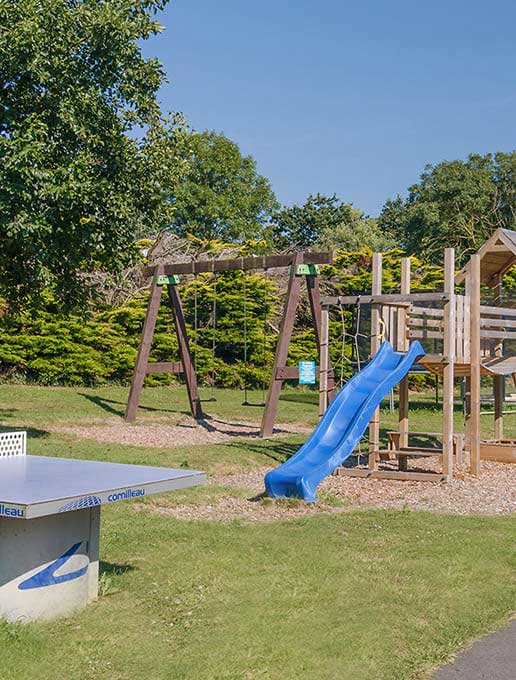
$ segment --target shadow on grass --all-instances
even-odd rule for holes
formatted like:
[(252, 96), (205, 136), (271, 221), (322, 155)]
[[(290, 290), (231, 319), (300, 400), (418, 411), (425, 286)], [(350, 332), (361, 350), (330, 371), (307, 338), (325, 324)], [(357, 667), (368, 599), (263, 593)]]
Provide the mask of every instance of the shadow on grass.
[[(83, 397), (106, 412), (120, 417), (124, 417), (125, 411), (126, 403), (117, 400), (109, 399), (80, 392), (78, 392), (78, 395)], [(163, 408), (139, 405), (139, 410), (147, 412), (166, 413), (172, 413), (177, 414), (190, 415), (191, 412), (177, 409)]]
[(300, 444), (293, 444), (276, 441), (268, 440), (263, 442), (246, 441), (245, 444), (229, 443), (225, 446), (233, 446), (241, 449), (243, 445), (247, 450), (272, 460), (278, 463), (283, 463), (296, 453), (300, 446)]
[(28, 438), (42, 438), (50, 436), (50, 432), (42, 429), (32, 428), (14, 427), (12, 426), (0, 425), (0, 433), (26, 431)]
[(138, 568), (129, 564), (119, 564), (107, 562), (101, 560), (99, 563), (99, 576), (102, 576), (104, 574), (109, 575), (118, 576), (135, 571)]
[(0, 411), (0, 418), (13, 416), (12, 415), (19, 412), (19, 409), (15, 408), (1, 408)]

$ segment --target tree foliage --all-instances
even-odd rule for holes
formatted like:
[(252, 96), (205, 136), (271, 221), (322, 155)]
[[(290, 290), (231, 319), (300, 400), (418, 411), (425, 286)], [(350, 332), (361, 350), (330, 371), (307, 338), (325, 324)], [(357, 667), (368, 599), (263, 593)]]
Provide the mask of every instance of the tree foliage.
[(335, 195), (329, 197), (321, 194), (308, 196), (304, 204), (285, 207), (276, 213), (273, 219), (273, 237), (280, 248), (295, 246), (299, 249), (318, 247), (325, 249), (343, 248), (349, 250), (357, 250), (365, 246), (378, 251), (390, 249), (394, 244), (392, 238), (381, 233), (374, 218), (366, 217), (362, 212), (351, 205), (343, 202)]
[(464, 261), (469, 254), (476, 251), (497, 227), (514, 229), (516, 222), (516, 152), (507, 154), (470, 155), (466, 161), (444, 162), (435, 166), (428, 165), (417, 183), (409, 188), (407, 197), (387, 201), (380, 217), (380, 226), (392, 235), (408, 252), (417, 254), (431, 262), (441, 262), (445, 247), (455, 247), (459, 261)]
[(189, 233), (203, 239), (218, 239), (236, 241), (248, 238), (256, 238), (261, 235), (271, 213), (278, 206), (268, 179), (258, 174), (255, 161), (252, 157), (242, 155), (237, 144), (221, 134), (206, 131), (191, 133), (187, 170), (179, 187), (173, 194), (175, 212), (173, 224), (175, 232), (181, 237)]
[(83, 298), (89, 293), (80, 274), (96, 268), (118, 270), (130, 263), (135, 250), (130, 246), (137, 231), (156, 229), (172, 220), (172, 205), (162, 187), (184, 173), (186, 139), (181, 119), (163, 119), (155, 96), (164, 78), (159, 62), (142, 57), (140, 41), (163, 29), (154, 17), (166, 2), (157, 0), (0, 0), (0, 242), (0, 290), (11, 302), (32, 297), (45, 285), (53, 285), (58, 296), (72, 303)]

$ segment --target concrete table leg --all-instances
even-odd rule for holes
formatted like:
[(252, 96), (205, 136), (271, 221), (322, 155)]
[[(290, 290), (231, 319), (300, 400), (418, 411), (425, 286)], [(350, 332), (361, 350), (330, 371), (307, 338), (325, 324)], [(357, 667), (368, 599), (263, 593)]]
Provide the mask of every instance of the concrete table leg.
[(0, 616), (11, 621), (25, 621), (55, 618), (72, 612), (85, 606), (97, 597), (98, 590), (100, 517), (100, 506), (31, 519), (24, 519), (0, 517)]

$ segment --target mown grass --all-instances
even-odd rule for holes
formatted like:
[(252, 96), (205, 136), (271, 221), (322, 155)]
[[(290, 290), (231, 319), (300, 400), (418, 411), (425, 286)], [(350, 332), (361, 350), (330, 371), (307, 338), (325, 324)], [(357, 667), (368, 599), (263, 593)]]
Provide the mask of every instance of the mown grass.
[[(323, 680), (399, 679), (420, 677), (470, 639), (501, 624), (514, 609), (514, 549), (516, 529), (513, 517), (450, 517), (425, 513), (369, 510), (328, 516), (315, 513), (300, 519), (259, 524), (182, 521), (123, 503), (103, 509), (101, 596), (98, 602), (72, 617), (47, 624), (16, 625), (0, 624), (0, 675), (3, 680), (124, 680), (137, 676), (155, 680), (292, 680), (303, 676)], [(50, 425), (106, 417), (105, 403), (122, 411), (126, 392), (120, 388), (93, 390), (2, 385), (0, 389), (1, 426), (23, 425), (31, 428), (30, 452), (159, 465), (189, 465), (210, 471), (224, 467), (235, 470), (275, 465), (296, 450), (304, 435), (295, 435), (264, 441), (236, 439), (220, 445), (158, 449), (105, 444), (47, 431)], [(146, 391), (143, 404), (159, 411), (142, 411), (142, 421), (185, 410), (183, 391), (160, 388)], [(294, 391), (281, 403), (279, 421), (313, 423), (317, 417), (316, 395), (303, 392), (301, 404)], [(241, 394), (226, 391), (215, 404), (206, 404), (212, 413), (223, 418), (259, 419), (260, 410), (240, 408)], [(412, 429), (439, 430), (439, 414), (422, 395), (412, 415)], [(181, 499), (200, 504), (214, 500), (226, 490), (219, 486), (181, 491)], [(385, 412), (385, 428), (393, 427), (396, 417)]]
[(511, 590), (514, 526), (510, 519), (439, 517), (426, 514), (374, 511), (257, 525), (182, 522), (121, 506), (104, 511), (102, 554), (107, 594), (83, 612), (71, 618), (44, 625), (4, 626), (0, 632), (2, 678), (16, 680), (36, 677), (51, 680), (122, 680), (136, 676), (157, 680), (192, 679), (202, 680), (262, 678), (283, 680), (306, 677), (325, 679), (412, 678), (438, 663), (465, 641), (498, 623), (511, 612), (514, 594)]

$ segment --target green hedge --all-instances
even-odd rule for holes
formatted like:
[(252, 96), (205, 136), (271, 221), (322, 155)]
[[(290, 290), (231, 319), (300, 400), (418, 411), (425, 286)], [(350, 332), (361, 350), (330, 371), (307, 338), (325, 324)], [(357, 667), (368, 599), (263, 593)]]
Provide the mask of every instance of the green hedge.
[[(6, 315), (0, 319), (0, 375), (5, 380), (22, 380), (44, 384), (97, 385), (109, 382), (127, 383), (131, 379), (146, 310), (147, 294), (135, 297), (122, 307), (96, 309), (83, 314), (63, 315), (48, 291), (45, 307), (36, 311), (26, 311), (14, 317)], [(201, 384), (231, 387), (258, 386), (269, 380), (277, 336), (266, 321), (279, 325), (283, 300), (276, 283), (260, 274), (247, 274), (237, 271), (220, 275), (215, 279), (211, 274), (199, 275), (196, 280), (182, 283), (180, 288), (193, 354)], [(363, 250), (359, 252), (339, 252), (334, 265), (323, 268), (324, 280), (341, 293), (352, 294), (370, 291), (372, 251)], [(171, 312), (164, 294), (157, 321), (152, 354), (152, 360), (171, 361), (179, 359)], [(306, 314), (301, 314), (290, 346), (289, 363), (317, 359), (314, 334)], [(341, 361), (341, 323), (338, 315), (330, 322), (331, 356), (339, 378), (342, 369), (346, 379), (357, 366), (353, 363), (351, 340), (345, 344), (345, 360)], [(414, 259), (413, 291), (437, 288), (442, 281), (442, 270), (426, 266)], [(400, 250), (384, 254), (384, 291), (394, 290), (400, 278)], [(168, 383), (179, 378), (169, 374), (147, 376), (148, 385)], [(244, 288), (247, 300), (247, 363), (244, 362)], [(353, 309), (346, 308), (343, 312), (348, 334), (353, 332)], [(211, 324), (214, 296), (217, 310), (216, 328)], [(365, 311), (361, 333), (368, 335), (368, 322)], [(197, 334), (194, 330), (195, 302), (197, 298)], [(367, 340), (361, 338), (361, 352), (366, 351)], [(216, 346), (215, 358), (211, 355), (214, 338)]]

